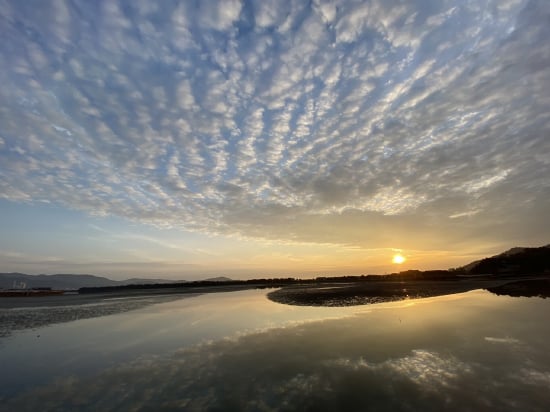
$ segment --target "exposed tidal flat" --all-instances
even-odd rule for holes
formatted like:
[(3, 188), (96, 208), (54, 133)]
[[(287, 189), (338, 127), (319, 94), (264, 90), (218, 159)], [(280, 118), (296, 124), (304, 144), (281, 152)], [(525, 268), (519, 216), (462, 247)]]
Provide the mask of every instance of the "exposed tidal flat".
[(479, 280), (466, 279), (462, 280), (432, 281), (423, 280), (419, 281), (380, 281), (340, 283), (336, 284), (328, 282), (315, 285), (301, 285), (285, 287), (271, 292), (267, 295), (271, 300), (281, 303), (305, 306), (327, 306), (331, 307), (344, 306), (362, 305), (439, 296), (466, 292), (471, 290), (498, 287), (515, 280), (510, 279), (506, 280)]
[(547, 319), (550, 303), (548, 299), (501, 296), (479, 289), (460, 293), (355, 306), (300, 306), (277, 303), (267, 297), (269, 291), (256, 289), (223, 293), (197, 294), (185, 299), (172, 295), (169, 301), (153, 301), (163, 295), (144, 298), (154, 300), (133, 310), (41, 327), (35, 330), (18, 330), (0, 341), (0, 369), (11, 372), (0, 375), (0, 410), (4, 411), (117, 411), (124, 410), (255, 411), (464, 410), (545, 411), (550, 401), (550, 355), (547, 350), (550, 328)]
[[(138, 309), (149, 305), (161, 303), (182, 298), (182, 296), (166, 296), (131, 297), (119, 298), (113, 298), (109, 297), (83, 300), (73, 300), (62, 297), (57, 297), (41, 303), (41, 298), (26, 298), (25, 307), (0, 308), (0, 338), (8, 336), (15, 331), (29, 329), (34, 329), (48, 325), (110, 315)], [(6, 302), (4, 306), (15, 302)], [(190, 294), (186, 297), (194, 296)]]
[(220, 292), (243, 289), (238, 286), (222, 286), (218, 287), (183, 289), (168, 289), (126, 290), (119, 292), (113, 292), (86, 294), (72, 294), (29, 297), (0, 297), (0, 338), (8, 336), (17, 330), (33, 329), (48, 325), (110, 315), (135, 310), (151, 305), (195, 296), (205, 293)]
[[(175, 288), (153, 289), (128, 289), (99, 293), (76, 294), (30, 297), (18, 297), (0, 298), (0, 338), (8, 336), (18, 330), (34, 329), (48, 325), (116, 314), (143, 308), (147, 306), (195, 296), (204, 293), (225, 292), (244, 289), (252, 289), (262, 285), (223, 285), (182, 289)], [(346, 306), (370, 304), (464, 292), (472, 289), (502, 285), (502, 281), (470, 281), (400, 282), (390, 281), (337, 283), (323, 282), (315, 284), (288, 286), (271, 291), (266, 296), (275, 302), (295, 305), (318, 306)]]

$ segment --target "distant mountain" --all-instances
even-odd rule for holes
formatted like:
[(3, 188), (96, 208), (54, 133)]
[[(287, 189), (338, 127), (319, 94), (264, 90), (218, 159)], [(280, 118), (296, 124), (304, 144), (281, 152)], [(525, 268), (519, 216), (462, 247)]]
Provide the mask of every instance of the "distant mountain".
[(54, 289), (78, 289), (84, 287), (99, 287), (138, 284), (146, 284), (181, 283), (186, 281), (181, 281), (161, 279), (147, 279), (135, 278), (119, 281), (112, 280), (107, 278), (93, 275), (77, 274), (30, 275), (19, 273), (0, 273), (0, 288), (8, 289), (9, 288), (42, 288), (46, 287)]
[(180, 283), (184, 283), (188, 281), (184, 280), (175, 280), (159, 279), (137, 278), (130, 278), (130, 279), (119, 281), (117, 281), (117, 285), (146, 284), (159, 284)]
[(482, 259), (471, 263), (461, 268), (461, 269), (469, 274), (517, 275), (550, 273), (550, 244), (545, 246), (532, 248), (524, 247), (515, 247), (495, 256)]
[[(382, 279), (406, 279), (431, 280), (452, 279), (458, 276), (481, 275), (511, 276), (541, 274), (550, 274), (550, 244), (542, 247), (515, 247), (497, 255), (472, 262), (460, 268), (448, 270), (432, 270), (428, 271), (410, 270), (403, 272), (380, 276), (374, 276), (361, 277), (365, 280)], [(117, 281), (103, 277), (91, 275), (64, 274), (46, 275), (30, 275), (19, 273), (0, 273), (0, 288), (6, 289), (13, 288), (48, 288), (65, 290), (70, 289), (110, 287), (133, 285), (145, 285), (186, 283), (186, 280), (176, 280), (137, 278)], [(223, 276), (204, 279), (202, 282), (239, 282)], [(342, 279), (346, 281), (352, 281), (359, 277), (352, 277), (319, 278), (315, 281)], [(264, 279), (255, 281), (271, 282), (272, 281), (293, 283), (294, 279)], [(304, 282), (303, 278), (300, 282)]]
[(227, 277), (221, 276), (220, 277), (216, 277), (204, 279), (204, 281), (211, 282), (225, 282), (232, 281), (232, 279)]

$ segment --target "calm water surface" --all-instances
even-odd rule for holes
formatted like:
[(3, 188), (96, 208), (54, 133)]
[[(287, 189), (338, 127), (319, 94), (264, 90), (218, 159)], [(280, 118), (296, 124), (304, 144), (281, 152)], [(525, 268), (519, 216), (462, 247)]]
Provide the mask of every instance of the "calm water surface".
[(251, 290), (239, 292), (210, 294), (150, 306), (126, 313), (70, 322), (17, 333), (0, 340), (0, 410), (118, 410), (248, 410), (252, 411), (417, 410), (509, 410), (546, 411), (550, 401), (550, 354), (548, 350), (550, 301), (538, 298), (508, 298), (480, 291), (434, 298), (346, 308), (297, 307), (273, 303), (265, 297), (266, 291)]

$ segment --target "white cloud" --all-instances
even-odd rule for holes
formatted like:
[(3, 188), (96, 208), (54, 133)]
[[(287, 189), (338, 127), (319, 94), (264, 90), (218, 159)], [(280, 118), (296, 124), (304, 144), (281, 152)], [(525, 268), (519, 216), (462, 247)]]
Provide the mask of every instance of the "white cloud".
[(286, 1), (280, 2), (268, 2), (260, 0), (253, 3), (254, 17), (254, 21), (257, 26), (262, 29), (279, 26), (285, 19), (288, 8), (288, 4)]
[(487, 342), (494, 343), (513, 344), (519, 344), (520, 342), (519, 340), (514, 338), (508, 337), (491, 337), (489, 336), (484, 338)]
[(417, 349), (412, 351), (411, 355), (396, 359), (391, 359), (379, 364), (374, 363), (372, 364), (360, 359), (356, 362), (348, 359), (340, 359), (335, 363), (354, 368), (365, 368), (375, 370), (393, 370), (399, 375), (406, 377), (412, 381), (425, 387), (427, 391), (441, 389), (449, 386), (459, 379), (463, 379), (465, 375), (472, 374), (473, 370), (470, 365), (453, 357), (445, 357), (437, 353), (425, 350)]
[(216, 29), (221, 31), (230, 29), (234, 22), (236, 22), (241, 12), (242, 4), (240, 0), (204, 0), (206, 1), (201, 1), (199, 9), (199, 21), (202, 26), (206, 28)]
[(509, 174), (510, 170), (503, 170), (494, 175), (484, 176), (480, 178), (473, 181), (467, 182), (463, 185), (462, 189), (469, 193), (474, 193), (487, 188), (505, 179), (508, 174)]
[[(289, 2), (287, 8), (273, 2), (256, 2), (252, 7), (240, 2), (215, 1), (159, 7), (106, 5), (99, 11), (87, 8), (90, 24), (80, 20), (74, 6), (64, 3), (58, 24), (40, 17), (57, 13), (55, 7), (41, 6), (42, 13), (30, 12), (25, 5), (1, 6), (0, 11), (6, 22), (5, 38), (14, 47), (0, 50), (1, 148), (2, 197), (18, 201), (50, 201), (94, 213), (113, 214), (141, 221), (208, 231), (313, 241), (313, 233), (321, 239), (345, 243), (350, 230), (364, 233), (365, 244), (380, 239), (369, 227), (394, 228), (394, 219), (405, 219), (404, 226), (435, 219), (443, 233), (456, 217), (468, 217), (474, 226), (495, 228), (498, 215), (487, 216), (497, 208), (518, 226), (524, 212), (548, 205), (548, 113), (548, 56), (546, 10), (542, 4), (521, 1), (478, 3), (449, 2), (412, 2), (398, 6), (377, 0), (365, 2)], [(471, 226), (455, 236), (471, 235)], [(79, 47), (68, 48), (65, 38)], [(332, 226), (319, 233), (329, 219)], [(61, 52), (67, 64), (59, 65)], [(513, 201), (522, 198), (522, 208)]]
[(337, 12), (337, 6), (332, 2), (324, 0), (314, 1), (314, 10), (321, 15), (324, 22), (330, 24), (335, 20)]

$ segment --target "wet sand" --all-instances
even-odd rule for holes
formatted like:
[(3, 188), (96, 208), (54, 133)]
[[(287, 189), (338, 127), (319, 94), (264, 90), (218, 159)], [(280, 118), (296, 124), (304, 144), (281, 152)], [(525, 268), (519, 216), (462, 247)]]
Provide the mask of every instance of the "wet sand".
[(0, 338), (5, 338), (17, 331), (37, 328), (49, 325), (116, 314), (138, 309), (151, 305), (185, 298), (189, 298), (206, 293), (227, 292), (252, 288), (252, 286), (243, 287), (242, 285), (223, 285), (219, 286), (200, 287), (151, 289), (82, 294), (75, 293), (60, 295), (24, 297), (0, 297)]
[[(229, 285), (173, 288), (125, 290), (96, 293), (27, 297), (0, 297), (0, 338), (4, 338), (19, 330), (32, 329), (54, 324), (115, 314), (138, 309), (151, 305), (186, 298), (190, 298), (205, 293), (216, 293), (258, 288), (268, 286), (260, 284), (246, 284), (242, 285)], [(477, 289), (486, 289), (495, 293), (513, 295), (520, 286), (524, 296), (526, 287), (536, 288), (530, 296), (541, 296), (537, 290), (543, 285), (548, 288), (548, 279), (541, 283), (540, 278), (532, 280), (522, 277), (501, 279), (471, 279), (432, 281), (396, 281), (326, 282), (287, 286), (268, 292), (267, 297), (272, 301), (283, 304), (306, 306), (322, 306), (333, 307), (372, 304), (394, 301), (439, 296), (465, 292)]]
[(327, 282), (322, 284), (302, 286), (290, 286), (268, 293), (268, 298), (278, 303), (307, 306), (346, 306), (371, 304), (410, 299), (431, 297), (465, 292), (477, 289), (485, 289), (499, 287), (514, 280), (511, 279), (488, 280), (470, 279), (461, 279), (463, 280), (421, 281), (374, 281), (366, 282), (334, 283)]
[(174, 296), (176, 299), (190, 294), (193, 295), (205, 293), (226, 292), (253, 288), (257, 285), (221, 285), (219, 286), (175, 288), (168, 288), (126, 289), (122, 289), (118, 291), (111, 291), (79, 294), (75, 292), (71, 292), (60, 295), (29, 296), (13, 297), (0, 297), (0, 309), (6, 309), (32, 307), (67, 306), (92, 304), (100, 302), (107, 299), (128, 298), (140, 298), (158, 296)]

